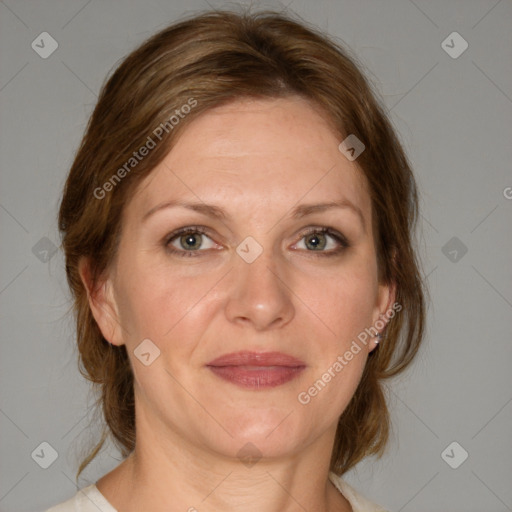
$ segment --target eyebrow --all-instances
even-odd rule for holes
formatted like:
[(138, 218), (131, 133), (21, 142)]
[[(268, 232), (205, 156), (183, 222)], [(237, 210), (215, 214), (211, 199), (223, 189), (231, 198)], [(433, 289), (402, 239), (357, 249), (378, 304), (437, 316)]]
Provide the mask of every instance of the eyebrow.
[[(188, 209), (210, 217), (222, 220), (230, 220), (231, 217), (227, 214), (225, 210), (220, 207), (200, 202), (189, 202), (177, 200), (170, 200), (155, 206), (145, 213), (142, 218), (142, 223), (155, 213), (164, 209), (179, 207)], [(316, 204), (305, 204), (299, 205), (292, 209), (290, 217), (298, 219), (316, 213), (320, 213), (333, 208), (344, 209), (348, 209), (357, 214), (364, 228), (365, 226), (365, 218), (360, 208), (347, 199)]]

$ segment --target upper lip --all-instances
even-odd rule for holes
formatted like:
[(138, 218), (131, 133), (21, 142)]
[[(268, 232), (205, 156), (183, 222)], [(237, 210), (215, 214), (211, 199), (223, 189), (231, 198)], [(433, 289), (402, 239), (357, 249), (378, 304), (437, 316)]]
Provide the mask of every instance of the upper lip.
[(305, 366), (305, 363), (299, 359), (283, 353), (277, 352), (263, 352), (242, 351), (223, 355), (207, 363), (207, 366), (257, 366), (266, 367), (271, 366), (294, 367), (300, 367)]

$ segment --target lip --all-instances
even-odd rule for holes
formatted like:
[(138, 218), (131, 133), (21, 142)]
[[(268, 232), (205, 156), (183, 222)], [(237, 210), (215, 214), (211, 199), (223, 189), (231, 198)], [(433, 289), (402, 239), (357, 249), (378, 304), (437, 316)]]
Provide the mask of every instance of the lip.
[(242, 351), (223, 355), (207, 363), (206, 367), (219, 377), (234, 384), (247, 389), (262, 389), (274, 387), (285, 384), (298, 376), (307, 367), (304, 362), (292, 356), (278, 352), (260, 352)]

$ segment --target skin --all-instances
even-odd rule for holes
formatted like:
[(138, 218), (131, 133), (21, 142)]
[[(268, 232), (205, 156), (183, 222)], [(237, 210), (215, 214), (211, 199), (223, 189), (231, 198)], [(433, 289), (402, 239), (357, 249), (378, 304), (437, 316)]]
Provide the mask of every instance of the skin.
[[(394, 304), (394, 288), (379, 284), (371, 218), (371, 203), (363, 172), (337, 149), (341, 140), (313, 104), (296, 96), (284, 99), (243, 100), (206, 112), (187, 126), (164, 161), (140, 184), (136, 194), (125, 208), (122, 221), (123, 230), (117, 257), (108, 274), (93, 292), (86, 259), (79, 265), (83, 282), (88, 287), (91, 310), (105, 338), (115, 345), (126, 344), (135, 378), (136, 422), (136, 447), (131, 456), (97, 482), (98, 489), (118, 511), (297, 511), (351, 511), (349, 503), (328, 479), (329, 463), (338, 419), (356, 390), (369, 352), (376, 347), (374, 338), (305, 406), (296, 398), (323, 375), (364, 329), (371, 326)], [(274, 388), (245, 390), (219, 378), (204, 365), (218, 356), (242, 350), (280, 351), (305, 361), (306, 368), (296, 379)], [(160, 210), (143, 220), (144, 214), (158, 205), (174, 199), (215, 205), (224, 209), (229, 218), (219, 219), (177, 206)], [(188, 257), (166, 252), (167, 235), (179, 228), (196, 225), (208, 227), (208, 235), (197, 235), (195, 252), (178, 236), (169, 245), (182, 253), (193, 252), (196, 256)], [(298, 205), (349, 200), (363, 216), (348, 207), (332, 208), (297, 219), (289, 214)], [(134, 356), (134, 350), (147, 337), (160, 349), (160, 355), (147, 367)], [(264, 250), (252, 264), (241, 258), (235, 248), (250, 235)], [(305, 236), (305, 228), (327, 226), (342, 233), (351, 245), (346, 249), (329, 234)], [(243, 464), (236, 453), (250, 441), (262, 456), (251, 468)], [(320, 242), (320, 249), (311, 248), (311, 240)], [(322, 256), (341, 247), (339, 254)]]

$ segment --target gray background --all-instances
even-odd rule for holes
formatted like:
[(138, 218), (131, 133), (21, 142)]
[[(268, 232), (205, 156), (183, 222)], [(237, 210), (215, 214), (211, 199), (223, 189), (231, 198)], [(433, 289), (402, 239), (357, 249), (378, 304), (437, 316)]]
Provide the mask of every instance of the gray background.
[[(421, 192), (420, 250), (432, 297), (426, 344), (413, 368), (393, 382), (389, 393), (395, 430), (386, 456), (379, 461), (368, 459), (345, 478), (368, 497), (396, 512), (498, 512), (512, 510), (512, 350), (511, 223), (512, 199), (512, 4), (510, 0), (452, 1), (400, 0), (386, 1), (286, 0), (291, 10), (352, 47), (379, 90), (414, 166)], [(78, 373), (62, 254), (51, 249), (60, 243), (55, 218), (63, 182), (104, 78), (123, 56), (156, 31), (191, 11), (231, 5), (213, 1), (107, 1), (91, 0), (0, 1), (1, 51), (0, 97), (1, 107), (0, 279), (1, 377), (0, 406), (1, 458), (0, 511), (38, 511), (75, 494), (74, 482), (80, 451), (97, 432), (86, 427), (93, 418), (92, 397), (87, 383)], [(80, 487), (90, 484), (118, 464), (119, 453), (110, 446), (80, 479)], [(44, 60), (30, 45), (44, 31), (58, 41), (58, 49)], [(452, 58), (441, 45), (456, 30), (470, 45), (458, 58)], [(36, 455), (45, 441), (58, 452), (58, 458), (45, 470)], [(455, 466), (465, 449), (470, 456), (455, 470), (440, 455), (454, 441), (460, 444), (444, 457)], [(284, 8), (285, 4), (252, 2), (254, 6)], [(453, 52), (461, 48), (460, 42), (448, 40)]]

